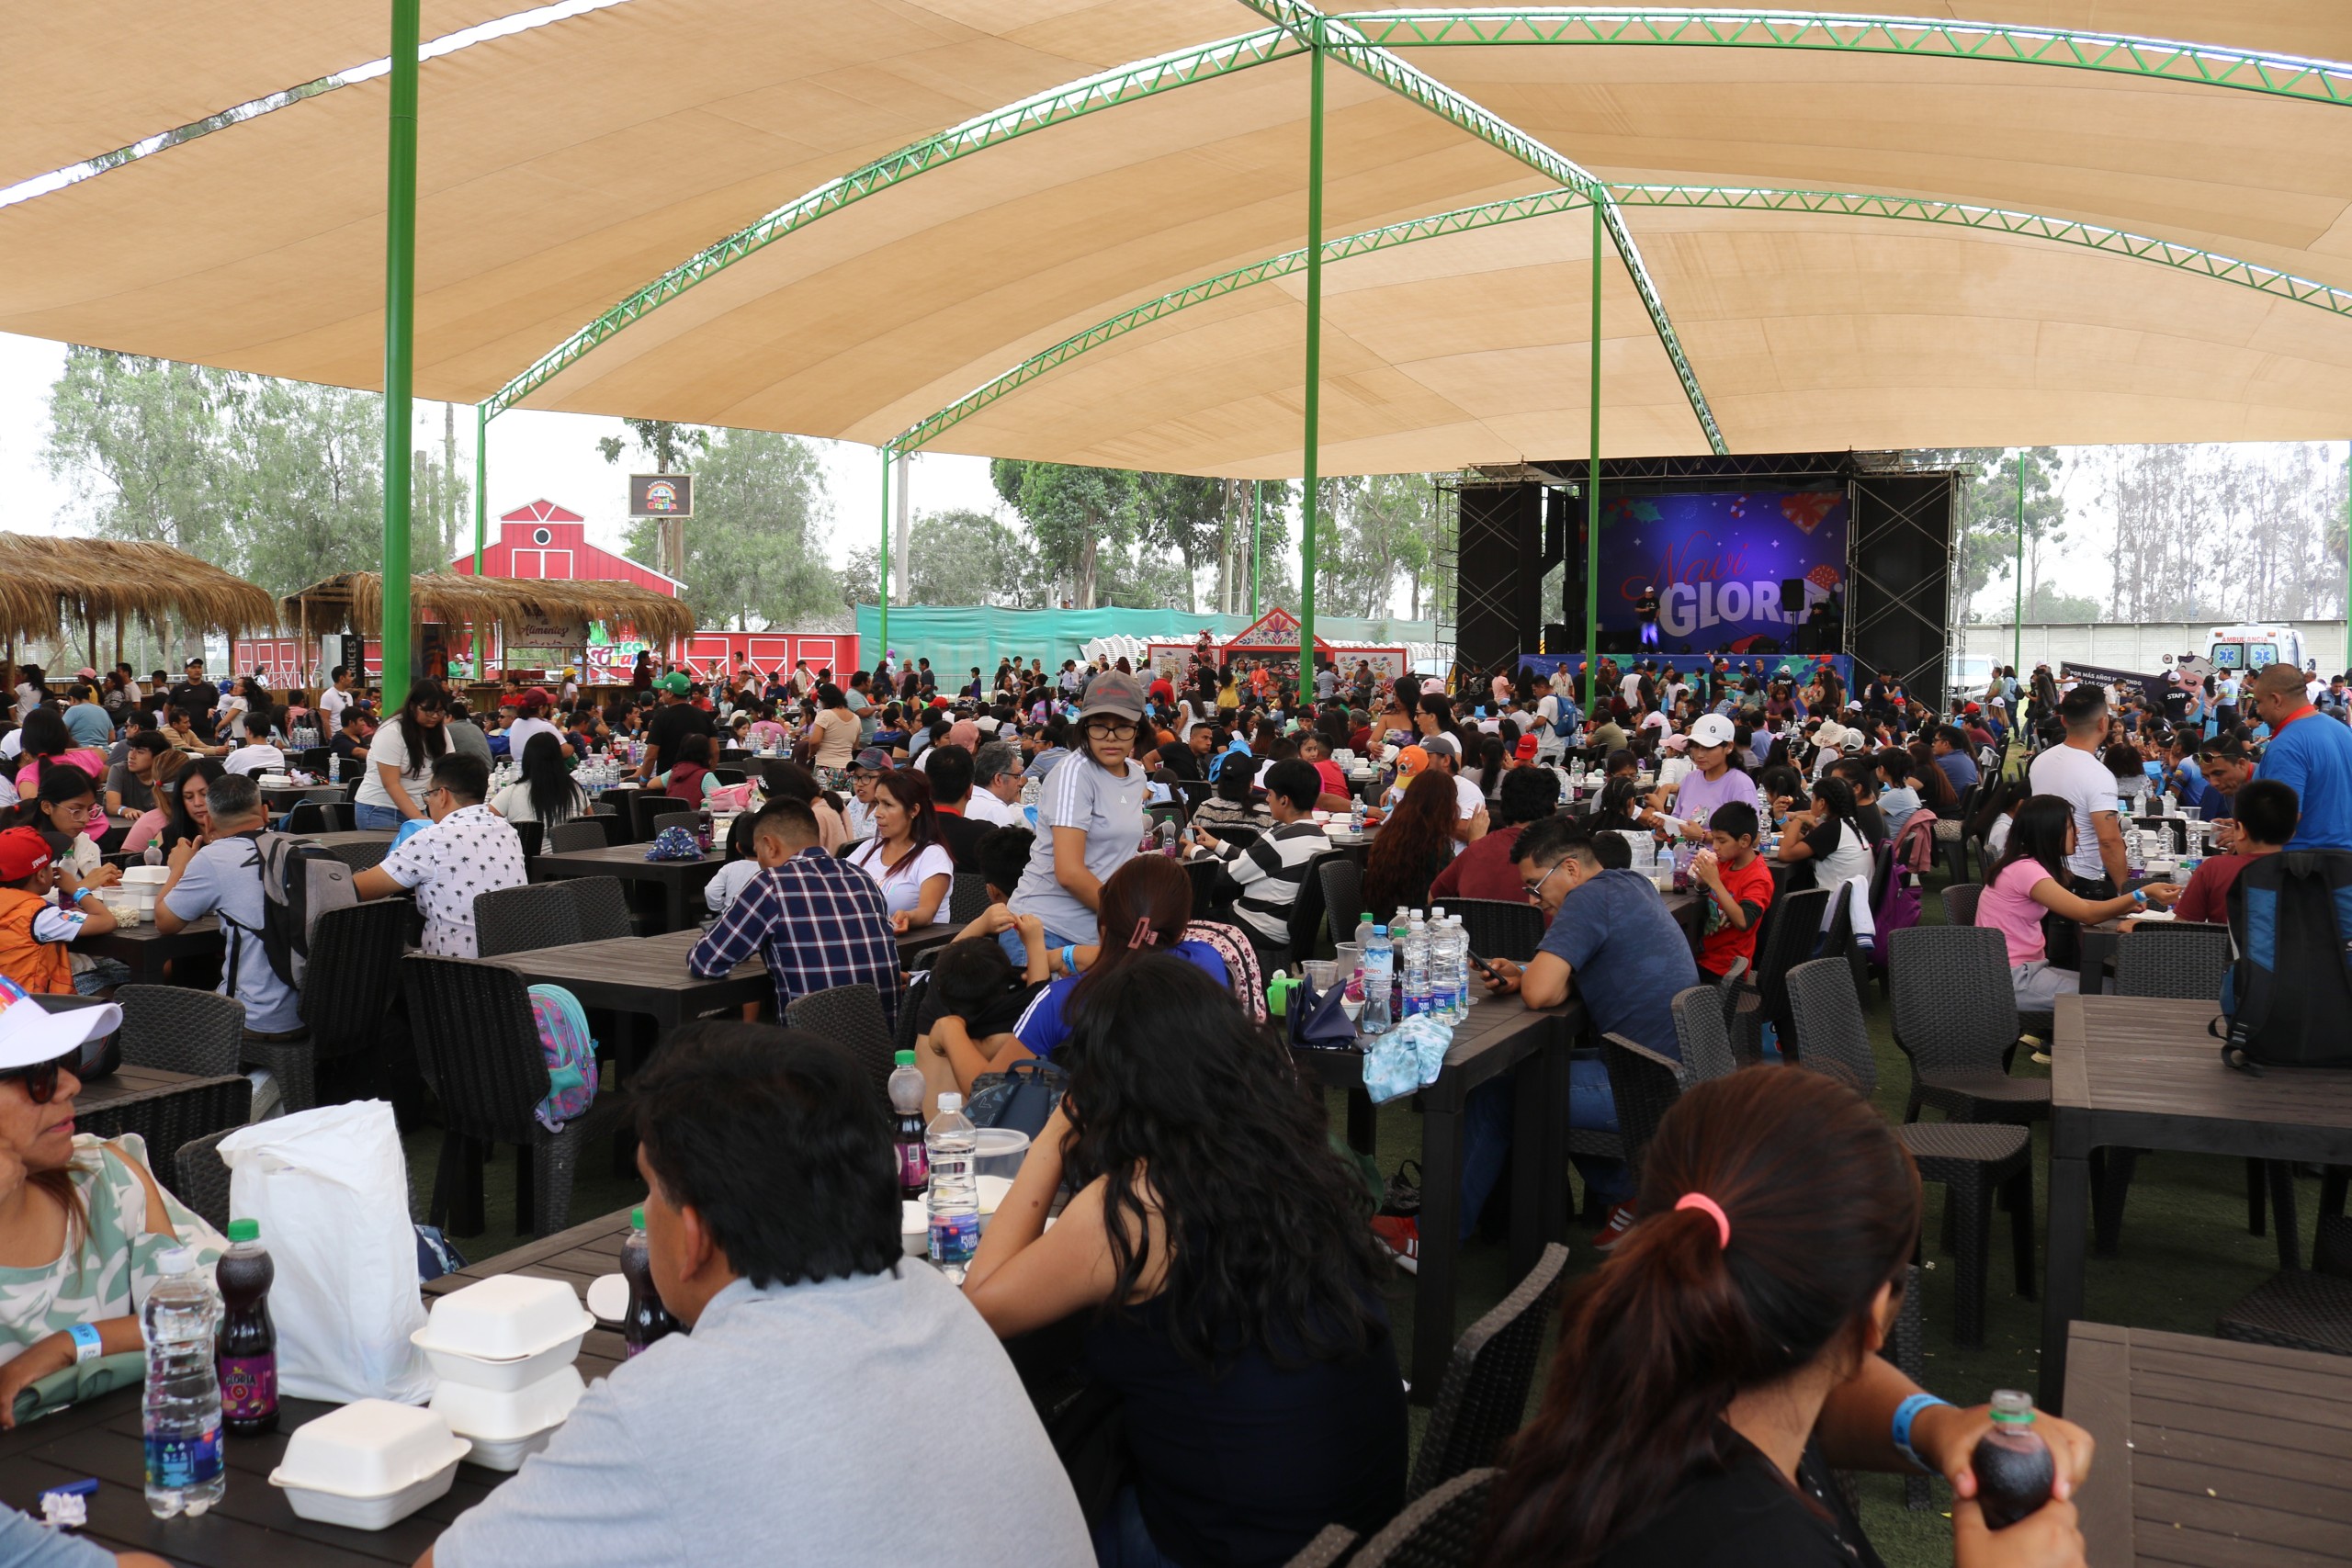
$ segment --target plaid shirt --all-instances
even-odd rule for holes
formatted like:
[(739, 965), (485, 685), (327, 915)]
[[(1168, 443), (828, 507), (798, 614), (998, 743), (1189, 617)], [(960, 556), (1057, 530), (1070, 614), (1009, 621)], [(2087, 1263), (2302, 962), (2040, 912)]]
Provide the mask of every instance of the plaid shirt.
[(774, 980), (779, 1016), (793, 998), (839, 986), (866, 981), (876, 987), (886, 1015), (895, 1022), (899, 972), (896, 942), (883, 894), (871, 876), (819, 847), (813, 846), (752, 878), (716, 924), (699, 940), (689, 959), (690, 973), (704, 979), (724, 976), (756, 950), (763, 955)]

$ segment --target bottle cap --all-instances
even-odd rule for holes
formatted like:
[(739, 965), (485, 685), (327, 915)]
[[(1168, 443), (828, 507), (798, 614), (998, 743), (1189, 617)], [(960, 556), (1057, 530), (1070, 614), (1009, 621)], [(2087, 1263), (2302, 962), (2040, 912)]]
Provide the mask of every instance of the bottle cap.
[(227, 1238), (233, 1244), (259, 1241), (260, 1230), (257, 1220), (245, 1218), (232, 1220), (226, 1230)]
[(911, 1066), (915, 1065), (915, 1053), (910, 1049), (895, 1051), (894, 1055), (894, 1063), (897, 1067)]
[(960, 1112), (964, 1103), (962, 1094), (951, 1091), (941, 1093), (938, 1097), (938, 1113), (943, 1116)]
[(1996, 1423), (2021, 1425), (2033, 1423), (2036, 1415), (2030, 1393), (2013, 1390), (2000, 1390), (1992, 1394), (1990, 1415)]
[(169, 1276), (187, 1272), (194, 1268), (194, 1258), (190, 1250), (181, 1246), (163, 1249), (155, 1255), (154, 1266), (159, 1276)]
[(1388, 933), (1388, 926), (1375, 924), (1373, 929), (1374, 935), (1385, 937)]
[(645, 1228), (645, 1213), (642, 1206), (631, 1208), (630, 1216), (630, 1224), (633, 1229), (641, 1230)]

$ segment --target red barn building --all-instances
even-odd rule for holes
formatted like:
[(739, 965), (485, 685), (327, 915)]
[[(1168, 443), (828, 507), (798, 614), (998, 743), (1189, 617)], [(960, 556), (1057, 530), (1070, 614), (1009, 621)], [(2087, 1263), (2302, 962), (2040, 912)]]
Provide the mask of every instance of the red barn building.
[[(483, 576), (506, 579), (624, 581), (655, 592), (676, 597), (684, 585), (663, 573), (589, 543), (583, 516), (543, 499), (501, 515), (496, 537), (484, 543)], [(449, 572), (470, 576), (475, 569), (470, 548), (449, 563)]]

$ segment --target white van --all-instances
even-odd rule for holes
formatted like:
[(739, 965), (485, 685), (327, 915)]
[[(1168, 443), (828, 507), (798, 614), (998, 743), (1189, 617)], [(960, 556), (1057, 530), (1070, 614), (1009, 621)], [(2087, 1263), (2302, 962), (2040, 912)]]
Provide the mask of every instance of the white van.
[(2287, 626), (2245, 624), (2213, 627), (2209, 633), (2208, 656), (2215, 672), (2230, 671), (2249, 674), (2272, 662), (2283, 662), (2299, 671), (2306, 668), (2305, 651), (2299, 632)]

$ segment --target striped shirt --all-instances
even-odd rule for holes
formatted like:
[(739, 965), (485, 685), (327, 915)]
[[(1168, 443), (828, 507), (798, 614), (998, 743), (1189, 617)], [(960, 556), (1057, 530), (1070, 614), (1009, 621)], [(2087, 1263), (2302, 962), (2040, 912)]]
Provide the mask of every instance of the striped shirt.
[(763, 955), (774, 981), (779, 1015), (793, 998), (860, 981), (875, 986), (886, 1015), (894, 1021), (899, 991), (898, 951), (884, 897), (877, 884), (862, 870), (813, 845), (752, 878), (712, 928), (699, 940), (688, 960), (691, 974), (705, 978), (723, 976), (756, 951)]
[(1239, 890), (1234, 908), (1255, 940), (1266, 944), (1287, 943), (1292, 908), (1312, 862), (1329, 850), (1329, 840), (1322, 828), (1310, 819), (1278, 827), (1246, 847), (1221, 845), (1217, 852), (1227, 862), (1226, 874)]

